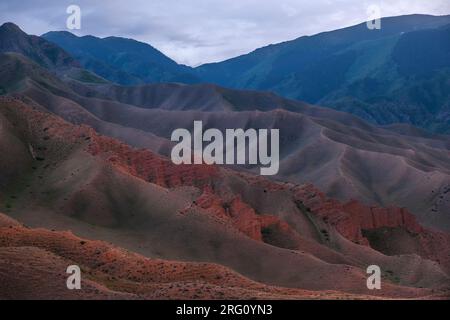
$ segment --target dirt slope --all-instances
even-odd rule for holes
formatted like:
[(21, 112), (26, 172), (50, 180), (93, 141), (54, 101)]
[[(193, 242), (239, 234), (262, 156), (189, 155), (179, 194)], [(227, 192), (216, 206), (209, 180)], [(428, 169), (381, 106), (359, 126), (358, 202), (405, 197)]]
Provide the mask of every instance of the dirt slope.
[[(2, 98), (0, 104), (0, 120), (6, 137), (15, 141), (16, 149), (12, 148), (2, 160), (2, 167), (7, 168), (0, 194), (0, 200), (6, 213), (32, 226), (63, 230), (69, 229), (86, 238), (104, 240), (152, 258), (216, 263), (230, 268), (255, 281), (272, 285), (322, 291), (336, 290), (342, 292), (365, 295), (374, 294), (391, 297), (423, 297), (432, 294), (445, 295), (448, 282), (448, 235), (425, 229), (417, 224), (412, 216), (403, 209), (390, 209), (393, 216), (386, 218), (385, 209), (369, 208), (357, 203), (362, 208), (355, 211), (355, 203), (345, 204), (330, 200), (308, 185), (301, 186), (274, 182), (254, 176), (216, 167), (188, 166), (173, 166), (170, 161), (147, 150), (136, 150), (116, 140), (98, 135), (94, 130), (86, 126), (74, 126), (53, 115), (10, 98)], [(388, 252), (366, 232), (377, 232), (383, 228), (397, 228), (420, 240), (417, 247), (406, 246), (409, 251)], [(375, 293), (367, 290), (365, 268), (371, 264), (379, 264), (384, 272), (385, 283), (382, 290)], [(354, 218), (364, 216), (366, 211), (372, 215), (373, 221), (365, 217), (356, 224)], [(11, 143), (0, 146), (4, 151)]]

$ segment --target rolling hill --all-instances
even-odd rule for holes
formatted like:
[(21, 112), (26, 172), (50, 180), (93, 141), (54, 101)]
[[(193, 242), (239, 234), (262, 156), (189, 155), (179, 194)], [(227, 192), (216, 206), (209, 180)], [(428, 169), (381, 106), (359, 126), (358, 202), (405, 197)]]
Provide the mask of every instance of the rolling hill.
[[(2, 181), (0, 188), (1, 210), (29, 226), (49, 229), (32, 230), (21, 227), (11, 219), (0, 216), (0, 250), (7, 259), (0, 263), (0, 278), (17, 282), (16, 274), (7, 271), (9, 266), (31, 261), (28, 290), (44, 290), (50, 285), (58, 289), (54, 279), (43, 288), (34, 285), (37, 279), (32, 266), (52, 266), (42, 277), (47, 278), (52, 274), (61, 277), (61, 267), (67, 259), (79, 262), (89, 270), (90, 280), (86, 293), (92, 295), (92, 287), (97, 287), (97, 295), (119, 296), (152, 294), (154, 298), (168, 290), (175, 296), (193, 297), (208, 294), (217, 297), (219, 291), (231, 297), (241, 291), (250, 297), (260, 290), (268, 296), (302, 296), (313, 290), (326, 296), (355, 294), (365, 296), (422, 298), (448, 295), (450, 259), (447, 254), (450, 241), (448, 234), (421, 227), (410, 213), (403, 209), (367, 207), (357, 202), (342, 203), (327, 198), (311, 185), (298, 185), (274, 182), (255, 176), (213, 166), (175, 166), (170, 161), (147, 150), (134, 149), (116, 140), (98, 135), (93, 129), (83, 125), (75, 126), (48, 112), (10, 97), (0, 98), (1, 148), (10, 151), (1, 159)], [(369, 291), (366, 286), (365, 269), (368, 264), (379, 264), (384, 271), (384, 287), (378, 292)], [(51, 231), (69, 229), (84, 238), (106, 241), (152, 259), (159, 259), (196, 262), (192, 263), (154, 261), (116, 249), (103, 243), (83, 240), (70, 234)], [(213, 266), (204, 262), (219, 264), (232, 269), (254, 281), (285, 288), (271, 288), (248, 280), (220, 266)], [(387, 230), (397, 236), (388, 239), (378, 240)], [(156, 291), (147, 291), (152, 282), (157, 282)], [(180, 280), (178, 287), (163, 285)]]

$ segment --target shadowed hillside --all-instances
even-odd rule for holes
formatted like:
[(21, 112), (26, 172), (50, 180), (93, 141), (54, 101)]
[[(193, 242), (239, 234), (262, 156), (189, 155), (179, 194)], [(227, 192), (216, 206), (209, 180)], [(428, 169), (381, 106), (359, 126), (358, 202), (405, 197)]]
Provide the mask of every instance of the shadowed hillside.
[(407, 123), (435, 132), (450, 133), (448, 113), (449, 113), (450, 31), (450, 16), (409, 15), (381, 19), (381, 30), (369, 30), (364, 23), (343, 29), (326, 32), (260, 48), (248, 54), (217, 63), (203, 65), (197, 68), (198, 75), (206, 81), (233, 88), (268, 90), (284, 96), (353, 113), (375, 124)]
[[(212, 166), (175, 166), (169, 161), (146, 150), (135, 150), (110, 138), (100, 136), (87, 126), (73, 126), (57, 117), (10, 98), (3, 98), (0, 105), (3, 133), (2, 150), (13, 141), (15, 146), (2, 161), (1, 166), (7, 169), (0, 191), (2, 210), (28, 225), (53, 229), (70, 229), (84, 237), (108, 241), (149, 257), (176, 260), (218, 263), (233, 269), (247, 277), (267, 284), (311, 290), (336, 290), (350, 293), (369, 294), (365, 284), (364, 268), (370, 264), (377, 264), (387, 271), (385, 288), (376, 295), (393, 296), (427, 296), (432, 292), (418, 287), (430, 288), (444, 295), (450, 264), (447, 254), (450, 241), (447, 234), (423, 229), (407, 211), (399, 209), (368, 208), (357, 203), (342, 204), (328, 199), (313, 187), (271, 182), (262, 178)], [(397, 245), (396, 255), (389, 256), (373, 249), (382, 246), (372, 238), (384, 228), (392, 228), (415, 236)], [(364, 216), (367, 209), (373, 221)]]
[[(195, 120), (203, 120), (205, 129), (212, 127), (223, 130), (227, 128), (280, 128), (281, 163), (277, 179), (300, 183), (312, 182), (328, 195), (345, 201), (355, 198), (367, 204), (386, 206), (395, 205), (408, 208), (426, 225), (446, 230), (450, 229), (449, 210), (449, 194), (446, 190), (450, 187), (449, 137), (425, 134), (418, 132), (400, 134), (393, 130), (377, 128), (351, 115), (280, 98), (274, 95), (258, 92), (236, 91), (208, 85), (186, 85), (166, 84), (137, 87), (123, 87), (111, 85), (101, 85), (87, 86), (79, 82), (62, 82), (44, 69), (15, 55), (4, 55), (1, 59), (3, 77), (0, 86), (12, 86), (8, 92), (24, 95), (43, 108), (52, 112), (75, 124), (88, 124), (103, 134), (117, 138), (131, 145), (150, 149), (164, 155), (169, 155), (171, 144), (168, 140), (173, 130), (179, 128), (191, 129)], [(388, 164), (390, 174), (384, 174), (384, 168)], [(296, 112), (270, 108), (274, 106)]]

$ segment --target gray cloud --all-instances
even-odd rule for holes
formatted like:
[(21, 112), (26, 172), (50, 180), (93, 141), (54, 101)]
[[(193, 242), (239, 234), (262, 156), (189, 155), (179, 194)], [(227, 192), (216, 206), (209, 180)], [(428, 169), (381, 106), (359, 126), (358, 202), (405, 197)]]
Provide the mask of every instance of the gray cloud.
[(259, 47), (292, 39), (302, 36), (349, 26), (367, 20), (367, 7), (372, 4), (380, 5), (382, 16), (390, 16), (417, 13), (422, 13), (438, 15), (450, 14), (450, 0), (314, 0), (197, 0), (184, 1), (174, 0), (111, 0), (107, 1), (91, 0), (1, 0), (0, 5), (0, 23), (10, 21), (17, 24), (28, 33), (40, 34), (53, 30), (66, 30), (66, 7), (71, 4), (78, 4), (82, 10), (82, 29), (76, 34), (81, 35), (91, 34), (102, 37), (111, 35), (128, 37), (149, 43), (180, 63), (192, 65), (222, 60), (249, 52)]

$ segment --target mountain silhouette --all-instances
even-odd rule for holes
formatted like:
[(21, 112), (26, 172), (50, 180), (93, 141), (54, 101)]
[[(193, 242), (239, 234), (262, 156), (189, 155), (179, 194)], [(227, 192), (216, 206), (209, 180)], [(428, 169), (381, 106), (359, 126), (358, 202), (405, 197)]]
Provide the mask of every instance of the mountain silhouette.
[(65, 67), (80, 67), (79, 63), (66, 52), (58, 46), (53, 44), (42, 38), (37, 36), (29, 35), (24, 32), (16, 25), (12, 23), (6, 23), (0, 26), (0, 52), (12, 52), (19, 53), (29, 58), (44, 67), (51, 69), (55, 69)]
[(43, 35), (42, 37), (56, 44), (64, 49), (80, 62), (84, 68), (93, 72), (111, 81), (125, 85), (145, 83), (164, 82), (182, 82), (187, 83), (198, 82), (199, 80), (194, 74), (192, 69), (186, 66), (178, 64), (150, 45), (130, 39), (115, 37), (100, 38), (92, 36), (79, 37), (69, 32), (61, 31), (63, 32), (50, 32)]
[(304, 37), (258, 49), (251, 53), (221, 62), (203, 65), (196, 68), (197, 73), (203, 80), (234, 88), (268, 90), (290, 98), (301, 100), (353, 113), (376, 124), (408, 123), (436, 132), (450, 132), (449, 119), (450, 33), (450, 16), (409, 15), (382, 19), (380, 30), (369, 30), (364, 23), (351, 27)]
[[(154, 52), (149, 46), (128, 39), (79, 37), (64, 33), (69, 46), (79, 41), (92, 43), (91, 53), (82, 52), (86, 59), (72, 57), (69, 52), (44, 39), (26, 34), (10, 22), (0, 28), (0, 255), (0, 298), (105, 299), (242, 299), (324, 299), (376, 299), (381, 298), (448, 299), (450, 284), (450, 185), (449, 136), (430, 133), (408, 124), (378, 126), (352, 114), (284, 97), (268, 91), (228, 88), (216, 84), (148, 83), (134, 73), (151, 77), (155, 83), (160, 75), (178, 77), (179, 66)], [(194, 121), (202, 121), (204, 128), (280, 129), (280, 173), (270, 179), (258, 175), (256, 166), (176, 165), (169, 159), (172, 131), (181, 128), (191, 130)], [(384, 34), (398, 37), (389, 51), (389, 61), (395, 62), (396, 79), (409, 79), (411, 87), (402, 82), (392, 90), (403, 90), (403, 99), (415, 99), (425, 93), (413, 86), (424, 85), (431, 96), (445, 102), (445, 69), (447, 64), (446, 27), (432, 17), (420, 17), (428, 29), (414, 30), (416, 21), (410, 18), (372, 35), (374, 44), (386, 41)], [(84, 291), (69, 291), (65, 285), (67, 264), (78, 264), (87, 276), (83, 280)], [(383, 283), (381, 290), (369, 290), (366, 285), (368, 264), (381, 266)], [(348, 40), (362, 46), (366, 55), (365, 30), (335, 38), (335, 45), (348, 52)], [(88, 61), (130, 81), (139, 85), (119, 85), (115, 79), (93, 73)], [(438, 114), (443, 110), (420, 98), (429, 111)], [(356, 86), (362, 97), (375, 92)], [(433, 48), (433, 59), (428, 62), (429, 50), (420, 43)], [(395, 32), (406, 27), (411, 31), (399, 35)], [(149, 53), (154, 54), (154, 60), (146, 60)], [(403, 59), (413, 48), (416, 52)]]

